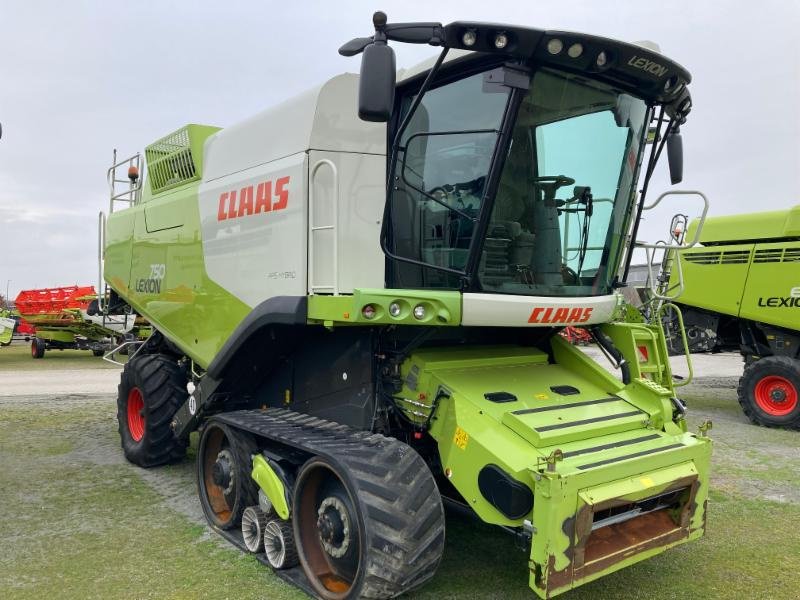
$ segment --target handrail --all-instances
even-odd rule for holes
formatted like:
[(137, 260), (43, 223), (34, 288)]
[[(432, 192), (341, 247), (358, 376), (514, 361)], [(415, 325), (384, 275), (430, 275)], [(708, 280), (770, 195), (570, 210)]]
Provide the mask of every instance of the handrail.
[(105, 215), (103, 211), (99, 211), (98, 218), (98, 281), (97, 292), (98, 310), (102, 312), (104, 311), (103, 306), (104, 293), (103, 286), (103, 268), (104, 252), (106, 232), (106, 226)]
[(674, 387), (681, 387), (687, 385), (692, 381), (694, 376), (691, 355), (688, 345), (684, 323), (681, 310), (678, 306), (670, 302), (661, 305), (656, 313), (655, 317), (663, 335), (665, 336), (663, 326), (664, 309), (674, 310), (678, 318), (681, 338), (688, 369), (688, 377), (681, 381), (672, 381)]
[[(107, 182), (109, 186), (110, 201), (109, 208), (109, 214), (114, 213), (114, 204), (119, 201), (126, 202), (131, 206), (139, 202), (144, 179), (143, 164), (140, 153), (137, 153), (125, 159), (117, 161), (117, 150), (114, 148), (112, 165), (107, 171)], [(118, 168), (126, 165), (130, 168), (135, 168), (138, 174), (135, 184), (130, 178), (122, 179), (118, 179), (116, 173)], [(129, 188), (118, 193), (116, 191), (116, 183), (124, 183), (128, 184)]]
[[(309, 178), (309, 229), (308, 250), (309, 254), (308, 269), (308, 276), (309, 290), (312, 294), (316, 289), (329, 290), (335, 295), (339, 295), (338, 278), (338, 219), (339, 205), (338, 172), (335, 164), (330, 159), (321, 159), (312, 167)], [(324, 165), (330, 167), (333, 177), (333, 203), (332, 210), (333, 220), (331, 225), (315, 225), (313, 215), (316, 197), (315, 191), (314, 178), (317, 172)], [(323, 230), (333, 230), (333, 262), (332, 285), (315, 285), (314, 273), (315, 269), (314, 246), (314, 232)]]
[[(665, 197), (671, 195), (698, 195), (702, 200), (704, 205), (692, 241), (688, 243), (669, 244), (662, 241), (650, 243), (635, 241), (633, 246), (645, 250), (647, 262), (649, 286), (653, 299), (670, 302), (676, 300), (684, 292), (684, 285), (681, 260), (674, 261), (677, 265), (677, 282), (675, 286), (659, 291), (653, 269), (657, 249), (665, 252), (665, 258), (662, 263), (669, 262), (668, 253), (675, 252), (682, 252), (695, 246), (699, 243), (702, 229), (707, 216), (709, 205), (708, 199), (702, 192), (695, 190), (675, 190), (664, 192), (651, 204), (643, 206), (643, 210), (650, 210), (658, 206)], [(675, 289), (679, 290), (675, 295), (668, 293)]]

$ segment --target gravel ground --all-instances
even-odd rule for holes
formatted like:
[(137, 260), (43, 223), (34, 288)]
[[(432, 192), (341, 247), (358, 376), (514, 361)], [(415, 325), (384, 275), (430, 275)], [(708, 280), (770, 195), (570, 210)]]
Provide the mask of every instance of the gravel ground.
[[(204, 550), (194, 559), (234, 563), (233, 574), (256, 572), (261, 575), (251, 593), (246, 583), (237, 583), (237, 597), (304, 598), (270, 575), (231, 549), (207, 528), (197, 500), (193, 456), (196, 438), (190, 449), (190, 457), (179, 464), (151, 470), (136, 469), (124, 460), (118, 441), (115, 404), (118, 368), (97, 368), (96, 357), (70, 358), (66, 367), (43, 371), (39, 360), (30, 371), (21, 361), (11, 370), (2, 366), (9, 349), (0, 350), (0, 462), (4, 463), (0, 483), (0, 501), (5, 505), (18, 504), (23, 491), (7, 488), (35, 478), (36, 465), (46, 464), (49, 478), (55, 472), (103, 473), (102, 478), (113, 472), (123, 480), (115, 486), (145, 486), (141, 493), (151, 500), (147, 514), (176, 514), (193, 528), (193, 543), (207, 543), (212, 550)], [(694, 356), (695, 380), (681, 391), (691, 410), (689, 422), (692, 428), (708, 417), (713, 420), (715, 445), (712, 487), (723, 505), (726, 498), (752, 499), (755, 523), (759, 521), (760, 501), (767, 501), (765, 511), (783, 505), (792, 519), (800, 518), (800, 433), (753, 427), (739, 410), (735, 391), (742, 368), (741, 358), (736, 353)], [(475, 561), (496, 562), (496, 579), (511, 578), (506, 597), (534, 598), (513, 570), (524, 566), (497, 560), (508, 540), (488, 532), (481, 534), (485, 549), (478, 555), (468, 549), (477, 526), (448, 522), (448, 548), (442, 568), (451, 582), (464, 569), (463, 578), (474, 590), (455, 594), (459, 597), (489, 597), (491, 586), (482, 588), (474, 579)], [(11, 567), (32, 558), (14, 544), (38, 535), (46, 545), (46, 524), (27, 514), (9, 527), (0, 525), (0, 545), (8, 549), (0, 555), (0, 589), (21, 590), (19, 597), (32, 598), (46, 595), (33, 575), (15, 576)], [(632, 570), (632, 575), (616, 575), (616, 583), (592, 584), (565, 596), (565, 600), (594, 597), (613, 598), (640, 597), (629, 595), (637, 573), (652, 577), (656, 569), (671, 571), (675, 559), (658, 558)], [(69, 545), (75, 536), (108, 531), (101, 509), (92, 509), (91, 516), (60, 525)], [(725, 589), (727, 576), (709, 563), (705, 577), (718, 578), (721, 591), (703, 589), (709, 598), (729, 598), (736, 588)], [(148, 597), (200, 597), (196, 574), (184, 583), (186, 593), (175, 593), (172, 587)], [(446, 583), (438, 579), (414, 597), (429, 598), (453, 597)], [(35, 487), (25, 491), (25, 501), (47, 508), (47, 495)], [(44, 437), (18, 441), (16, 432), (29, 428), (57, 432)], [(794, 598), (781, 587), (747, 595), (752, 598)], [(87, 495), (86, 503), (104, 504), (105, 499), (94, 499), (91, 480), (74, 493)], [(125, 597), (124, 586), (85, 596)], [(697, 560), (691, 545), (674, 551), (688, 559)], [(686, 375), (685, 359), (674, 358), (674, 371)], [(223, 592), (215, 586), (212, 572), (207, 593), (215, 597)], [(128, 522), (132, 528), (153, 526), (148, 516), (144, 523)], [(721, 552), (724, 561), (731, 550), (710, 548), (704, 552)], [(20, 460), (27, 450), (36, 454), (36, 460)], [(80, 597), (82, 592), (59, 594), (55, 596)], [(786, 556), (796, 565), (798, 556)], [(165, 544), (177, 534), (168, 533)], [(739, 517), (724, 517), (732, 523)], [(165, 573), (166, 580), (177, 576)], [(664, 594), (651, 597), (671, 598)]]

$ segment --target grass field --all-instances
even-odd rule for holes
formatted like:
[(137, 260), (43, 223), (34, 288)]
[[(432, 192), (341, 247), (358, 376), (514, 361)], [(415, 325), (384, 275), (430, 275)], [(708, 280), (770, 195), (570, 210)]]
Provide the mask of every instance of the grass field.
[(0, 348), (0, 372), (7, 371), (24, 370), (43, 371), (57, 369), (117, 369), (118, 367), (93, 355), (89, 350), (47, 350), (44, 357), (40, 359), (32, 359), (30, 352), (30, 344), (22, 341), (15, 341), (9, 346)]
[[(7, 598), (261, 598), (274, 599), (305, 598), (250, 557), (233, 549), (204, 526), (195, 496), (193, 455), (178, 465), (145, 472), (124, 462), (117, 440), (114, 393), (60, 397), (2, 395), (3, 372), (13, 369), (31, 369), (31, 381), (46, 375), (46, 368), (103, 369), (102, 361), (88, 354), (36, 361), (18, 356), (16, 347), (0, 349), (0, 500), (8, 516), (0, 522), (0, 597)], [(735, 379), (702, 380), (684, 393), (692, 411), (692, 426), (708, 416), (714, 420), (715, 453), (707, 536), (562, 596), (563, 600), (736, 598), (780, 600), (797, 599), (796, 577), (800, 548), (800, 433), (762, 429), (746, 424), (735, 401)], [(451, 514), (448, 518), (445, 557), (435, 579), (412, 597), (421, 599), (462, 598), (534, 599), (527, 585), (527, 557), (505, 533)]]

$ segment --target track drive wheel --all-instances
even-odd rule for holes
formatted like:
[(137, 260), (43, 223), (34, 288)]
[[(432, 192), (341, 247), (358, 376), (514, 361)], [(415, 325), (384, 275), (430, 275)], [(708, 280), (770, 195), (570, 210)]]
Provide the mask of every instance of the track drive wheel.
[(185, 376), (174, 360), (162, 355), (144, 355), (125, 364), (118, 389), (117, 416), (122, 448), (128, 461), (145, 468), (177, 461), (185, 456), (186, 444), (174, 437), (171, 425), (172, 417), (188, 396)]
[(359, 598), (392, 598), (421, 585), (433, 576), (440, 561), (444, 544), (444, 513), (441, 498), (431, 472), (416, 452), (404, 444), (392, 441), (379, 450), (371, 449), (345, 467), (330, 458), (314, 457), (304, 464), (298, 475), (294, 493), (293, 512), (294, 535), (301, 564), (314, 590), (325, 600), (339, 600)]
[(201, 435), (197, 459), (199, 496), (204, 513), (211, 524), (222, 529), (230, 529), (240, 524), (245, 508), (258, 503), (257, 487), (251, 476), (252, 461), (251, 456), (257, 452), (257, 447), (251, 435), (234, 429), (224, 424), (211, 421), (206, 426)]
[(740, 380), (738, 388), (738, 398), (743, 410), (753, 423), (770, 427), (785, 427), (791, 429), (800, 429), (800, 361), (784, 356), (772, 356), (759, 359), (746, 366), (744, 373)]
[(46, 347), (46, 341), (40, 338), (36, 337), (31, 340), (31, 352), (32, 358), (37, 359), (43, 358), (45, 353)]

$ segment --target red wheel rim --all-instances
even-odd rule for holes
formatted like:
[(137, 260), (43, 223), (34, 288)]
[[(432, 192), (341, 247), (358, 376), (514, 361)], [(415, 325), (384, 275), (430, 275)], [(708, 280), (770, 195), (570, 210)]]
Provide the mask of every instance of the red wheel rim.
[(798, 391), (791, 381), (783, 377), (774, 375), (763, 377), (756, 385), (754, 392), (755, 400), (759, 407), (766, 413), (772, 416), (784, 416), (789, 414), (797, 408), (798, 400)]
[(143, 397), (141, 392), (138, 387), (134, 387), (129, 391), (127, 402), (127, 421), (129, 433), (135, 442), (141, 441), (144, 435), (145, 426), (144, 407)]
[(35, 339), (31, 344), (31, 354), (35, 359), (37, 352), (37, 345)]

